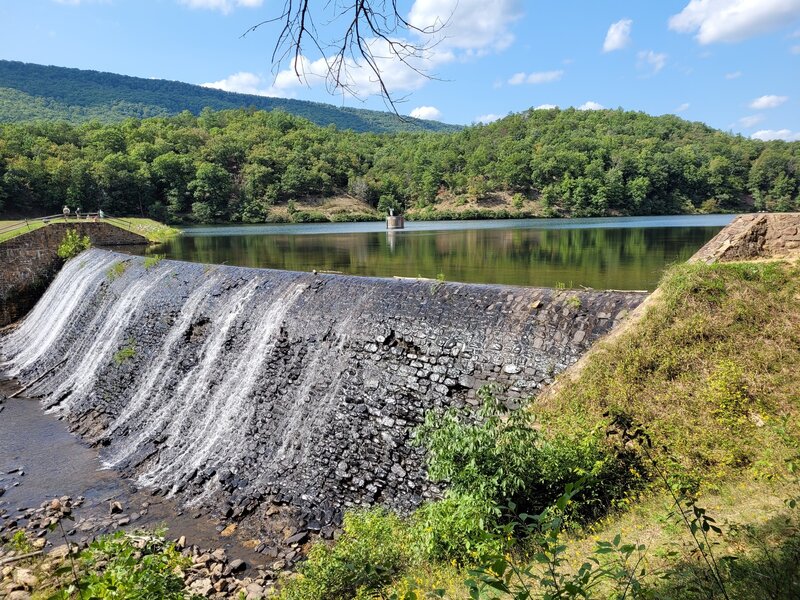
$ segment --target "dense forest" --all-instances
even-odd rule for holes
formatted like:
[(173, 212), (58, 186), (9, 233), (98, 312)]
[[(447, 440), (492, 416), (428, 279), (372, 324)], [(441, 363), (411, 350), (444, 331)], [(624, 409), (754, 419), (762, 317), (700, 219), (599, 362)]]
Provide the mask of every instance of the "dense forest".
[(217, 110), (244, 108), (264, 110), (279, 110), (305, 118), (321, 126), (335, 124), (338, 128), (364, 132), (433, 131), (454, 131), (460, 127), (433, 121), (399, 117), (393, 113), (345, 107), (299, 100), (235, 93), (174, 81), (141, 78), (101, 72), (0, 60), (0, 122), (66, 121), (74, 124), (95, 120), (106, 123), (118, 122), (128, 118), (144, 118), (176, 115), (186, 110), (196, 115), (205, 107)]
[[(347, 196), (365, 208), (364, 214), (341, 215), (342, 219), (369, 218), (393, 208), (416, 218), (639, 215), (745, 210), (797, 210), (800, 192), (800, 143), (764, 142), (731, 135), (673, 116), (652, 117), (642, 113), (620, 111), (533, 110), (509, 116), (489, 125), (477, 125), (451, 133), (359, 133), (330, 126), (323, 128), (285, 112), (244, 110), (214, 111), (205, 108), (198, 117), (187, 111), (175, 117), (159, 117), (105, 125), (95, 122), (76, 125), (61, 123), (0, 124), (0, 210), (7, 216), (54, 214), (65, 204), (88, 211), (100, 208), (115, 215), (144, 215), (172, 222), (245, 222), (322, 220), (327, 216), (296, 208), (306, 199)], [(464, 211), (464, 205), (489, 208)]]

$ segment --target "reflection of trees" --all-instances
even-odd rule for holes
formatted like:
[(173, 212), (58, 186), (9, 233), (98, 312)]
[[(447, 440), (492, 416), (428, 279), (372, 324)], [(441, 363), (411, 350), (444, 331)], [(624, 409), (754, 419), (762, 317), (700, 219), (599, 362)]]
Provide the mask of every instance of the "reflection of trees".
[(675, 228), (584, 229), (537, 230), (531, 229), (480, 229), (427, 232), (402, 232), (394, 236), (392, 248), (385, 232), (308, 235), (266, 235), (183, 237), (171, 241), (167, 249), (168, 257), (184, 260), (303, 271), (328, 270), (360, 275), (380, 276), (435, 277), (442, 272), (448, 280), (526, 285), (553, 286), (556, 282), (599, 288), (652, 289), (666, 264), (686, 259), (717, 232), (716, 227), (681, 227)]

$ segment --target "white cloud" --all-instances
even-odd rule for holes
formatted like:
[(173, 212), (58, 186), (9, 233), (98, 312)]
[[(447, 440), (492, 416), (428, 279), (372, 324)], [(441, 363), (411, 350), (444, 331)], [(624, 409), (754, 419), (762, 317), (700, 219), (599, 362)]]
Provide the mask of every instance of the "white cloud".
[(264, 0), (179, 0), (180, 3), (193, 9), (219, 10), (226, 15), (236, 8), (241, 7), (254, 8), (262, 6)]
[(749, 128), (753, 127), (764, 120), (764, 116), (760, 114), (755, 114), (742, 117), (737, 122), (738, 125), (743, 128)]
[(475, 118), (475, 122), (487, 124), (493, 122), (501, 118), (503, 116), (491, 113), (490, 114), (482, 115)]
[(592, 101), (588, 101), (577, 107), (576, 106), (577, 110), (601, 110), (605, 108), (604, 106), (596, 102)]
[(637, 65), (641, 70), (646, 68), (651, 70), (651, 74), (657, 74), (666, 64), (667, 58), (667, 54), (663, 53), (657, 53), (651, 50), (646, 51), (640, 51), (637, 55), (638, 60)]
[(752, 134), (750, 138), (766, 141), (774, 140), (795, 141), (800, 141), (800, 131), (794, 132), (788, 129), (781, 129), (779, 130), (760, 130)]
[(199, 84), (203, 87), (218, 89), (225, 91), (264, 96), (276, 96), (280, 95), (277, 89), (272, 86), (267, 85), (265, 81), (259, 76), (253, 73), (247, 72), (240, 72), (218, 81)]
[(729, 80), (733, 80), (738, 78), (742, 76), (742, 72), (740, 71), (736, 71), (734, 72), (730, 72), (725, 74), (725, 79)]
[(534, 84), (539, 84), (552, 82), (560, 80), (563, 76), (564, 72), (563, 70), (554, 70), (552, 71), (535, 72), (528, 74), (522, 72), (514, 74), (508, 81), (509, 84), (514, 85), (518, 85), (523, 83)]
[(511, 24), (523, 17), (522, 0), (496, 0), (492, 2), (481, 0), (415, 0), (407, 20), (412, 26), (422, 29), (433, 28), (438, 30), (436, 36), (440, 38), (439, 45), (447, 49), (455, 49), (478, 54), (483, 54), (490, 50), (503, 50), (513, 43), (514, 37), (510, 30)]
[(623, 19), (612, 24), (609, 28), (606, 35), (603, 46), (603, 52), (609, 52), (622, 49), (628, 45), (631, 41), (630, 37), (633, 20), (629, 19)]
[(420, 119), (431, 120), (437, 120), (441, 118), (442, 114), (440, 110), (435, 107), (431, 106), (419, 106), (421, 107), (414, 108), (409, 114), (411, 117)]
[(765, 33), (780, 27), (800, 16), (800, 0), (691, 0), (682, 11), (669, 19), (669, 29), (683, 33), (696, 33), (697, 41), (703, 45), (720, 42), (738, 42), (759, 34)]
[(549, 110), (558, 108), (558, 106), (554, 104), (542, 104), (535, 107), (534, 110)]
[(682, 103), (676, 108), (674, 112), (677, 113), (684, 112), (690, 108), (690, 103)]
[(758, 110), (775, 108), (783, 104), (788, 100), (788, 96), (769, 95), (765, 95), (751, 101), (749, 107)]

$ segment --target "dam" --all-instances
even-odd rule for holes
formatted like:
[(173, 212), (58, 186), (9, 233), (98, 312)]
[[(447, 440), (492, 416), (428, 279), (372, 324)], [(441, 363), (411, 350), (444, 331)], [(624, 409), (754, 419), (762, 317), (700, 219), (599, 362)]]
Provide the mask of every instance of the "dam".
[(441, 492), (426, 480), (423, 451), (412, 444), (413, 431), (428, 410), (478, 406), (477, 390), (488, 382), (500, 386), (511, 405), (535, 395), (645, 299), (646, 293), (533, 288), (317, 274), (153, 260), (94, 248), (67, 262), (28, 317), (0, 338), (0, 373), (30, 386), (26, 393), (40, 398), (46, 410), (57, 415), (87, 442), (101, 447), (104, 464), (165, 495), (234, 519), (269, 503), (301, 509), (312, 531), (337, 523), (346, 507), (379, 503), (404, 512)]

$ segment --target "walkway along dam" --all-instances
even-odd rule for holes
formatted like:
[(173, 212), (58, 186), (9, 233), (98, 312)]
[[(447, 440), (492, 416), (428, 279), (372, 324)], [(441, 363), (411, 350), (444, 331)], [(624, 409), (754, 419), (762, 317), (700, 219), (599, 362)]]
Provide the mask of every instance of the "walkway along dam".
[(0, 373), (31, 385), (26, 394), (40, 397), (45, 408), (62, 418), (89, 443), (101, 446), (103, 460), (139, 483), (233, 519), (270, 503), (294, 507), (312, 531), (336, 525), (347, 506), (380, 503), (405, 512), (439, 491), (426, 481), (422, 451), (411, 444), (411, 434), (428, 410), (478, 405), (477, 390), (489, 381), (501, 385), (510, 402), (534, 395), (646, 298), (643, 293), (559, 290), (312, 274), (164, 261), (158, 262), (93, 248), (68, 262), (27, 317), (14, 329), (0, 337)]

